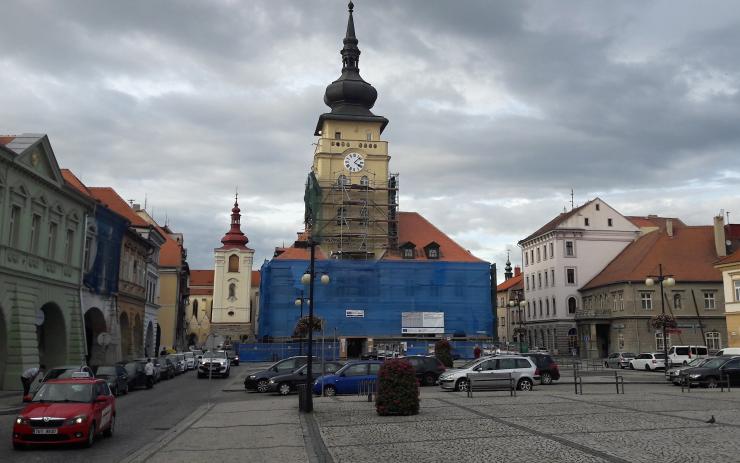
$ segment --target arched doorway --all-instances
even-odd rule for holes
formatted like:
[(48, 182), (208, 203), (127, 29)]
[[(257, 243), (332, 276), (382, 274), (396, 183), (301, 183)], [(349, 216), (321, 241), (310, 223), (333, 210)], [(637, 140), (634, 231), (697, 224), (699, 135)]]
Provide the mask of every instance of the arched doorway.
[(38, 310), (36, 321), (36, 327), (39, 359), (39, 363), (44, 365), (49, 368), (67, 363), (67, 346), (66, 327), (64, 317), (60, 308), (55, 303), (47, 303)]
[(133, 334), (133, 350), (136, 357), (143, 357), (143, 324), (140, 316), (137, 314), (134, 319)]
[(120, 316), (120, 320), (119, 324), (120, 328), (120, 335), (121, 341), (120, 341), (122, 360), (129, 360), (132, 358), (131, 345), (131, 329), (127, 313), (123, 312)]
[(7, 349), (7, 342), (8, 334), (3, 311), (2, 306), (0, 306), (0, 387), (3, 387), (6, 367)]
[(150, 321), (147, 326), (146, 332), (145, 343), (145, 350), (144, 354), (146, 357), (155, 356), (157, 355), (154, 344), (154, 336), (153, 323)]
[(84, 319), (87, 347), (87, 361), (88, 365), (102, 365), (106, 363), (105, 346), (100, 345), (98, 338), (100, 334), (107, 331), (106, 322), (103, 314), (98, 308), (92, 307), (85, 312)]

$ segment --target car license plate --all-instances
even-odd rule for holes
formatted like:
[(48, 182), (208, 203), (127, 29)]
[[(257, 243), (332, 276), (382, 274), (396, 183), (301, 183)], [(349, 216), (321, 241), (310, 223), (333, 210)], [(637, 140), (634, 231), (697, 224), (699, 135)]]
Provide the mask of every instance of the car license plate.
[(58, 429), (50, 428), (41, 428), (39, 429), (34, 429), (33, 432), (35, 434), (45, 434), (43, 435), (50, 434), (56, 434), (58, 433)]

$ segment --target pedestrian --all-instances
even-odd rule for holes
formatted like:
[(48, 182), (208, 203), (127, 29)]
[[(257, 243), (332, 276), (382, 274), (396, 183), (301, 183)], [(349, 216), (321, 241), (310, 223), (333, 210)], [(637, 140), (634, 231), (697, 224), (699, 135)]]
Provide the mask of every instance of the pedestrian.
[(480, 357), (482, 352), (480, 347), (477, 345), (476, 345), (473, 352), (474, 354), (474, 358), (476, 358), (476, 359)]
[(46, 368), (44, 364), (42, 364), (38, 367), (33, 367), (29, 368), (23, 372), (21, 376), (21, 380), (23, 387), (23, 393), (24, 397), (29, 394), (30, 388), (37, 376)]
[(146, 385), (147, 389), (151, 389), (154, 384), (154, 365), (149, 357), (147, 358), (147, 362), (145, 365)]

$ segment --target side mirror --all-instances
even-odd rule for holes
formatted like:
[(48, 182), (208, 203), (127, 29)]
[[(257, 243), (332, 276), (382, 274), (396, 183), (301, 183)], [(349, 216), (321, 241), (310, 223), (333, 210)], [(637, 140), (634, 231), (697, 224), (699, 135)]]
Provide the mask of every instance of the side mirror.
[(108, 399), (107, 396), (103, 395), (100, 395), (96, 397), (95, 401), (96, 403), (100, 403), (107, 402)]
[(23, 396), (23, 402), (31, 402), (33, 396), (30, 394)]
[(482, 369), (482, 367), (478, 366), (477, 366), (472, 370), (477, 371), (481, 371)]

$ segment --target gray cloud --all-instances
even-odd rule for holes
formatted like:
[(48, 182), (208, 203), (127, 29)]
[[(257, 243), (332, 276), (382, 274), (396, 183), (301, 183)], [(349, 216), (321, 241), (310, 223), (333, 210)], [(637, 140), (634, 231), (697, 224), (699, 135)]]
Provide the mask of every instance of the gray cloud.
[[(355, 1), (362, 75), (380, 91), (375, 112), (391, 119), (384, 136), (391, 143), (392, 169), (401, 173), (402, 209), (419, 211), (482, 258), (502, 262), (508, 248), (562, 210), (573, 187), (580, 203), (598, 195), (625, 214), (656, 213), (682, 217), (689, 223), (708, 223), (721, 207), (739, 212), (737, 153), (740, 146), (740, 59), (731, 44), (740, 42), (740, 14), (733, 2), (713, 2), (710, 9), (692, 2), (497, 2), (395, 1)], [(61, 165), (73, 169), (88, 185), (111, 185), (127, 198), (147, 201), (156, 218), (185, 233), (192, 269), (212, 266), (212, 250), (226, 229), (234, 189), (238, 184), (249, 242), (257, 251), (256, 263), (271, 255), (274, 247), (290, 243), (301, 226), (303, 183), (312, 160), (315, 120), (325, 109), (322, 89), (339, 75), (341, 41), (346, 23), (345, 2), (128, 1), (120, 2), (21, 0), (5, 3), (0, 38), (0, 87), (8, 89), (0, 95), (3, 133), (48, 132)]]

